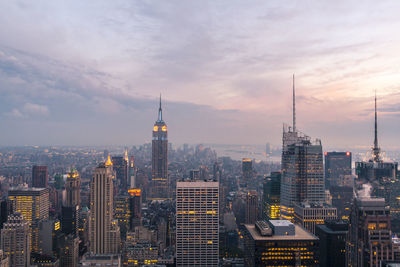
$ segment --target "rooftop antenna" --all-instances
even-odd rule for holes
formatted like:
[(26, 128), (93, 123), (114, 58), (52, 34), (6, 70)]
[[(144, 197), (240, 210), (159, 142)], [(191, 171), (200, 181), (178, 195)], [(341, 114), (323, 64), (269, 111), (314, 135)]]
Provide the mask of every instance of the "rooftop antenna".
[(375, 114), (374, 131), (374, 140), (373, 155), (374, 161), (377, 162), (380, 160), (380, 149), (378, 145), (378, 141), (377, 124), (377, 104), (376, 89), (375, 91)]
[(158, 121), (162, 121), (162, 114), (161, 99), (161, 94), (160, 92), (160, 97), (159, 108)]
[(295, 74), (293, 74), (293, 108), (292, 106), (293, 112), (293, 132), (296, 132), (296, 119), (295, 104)]

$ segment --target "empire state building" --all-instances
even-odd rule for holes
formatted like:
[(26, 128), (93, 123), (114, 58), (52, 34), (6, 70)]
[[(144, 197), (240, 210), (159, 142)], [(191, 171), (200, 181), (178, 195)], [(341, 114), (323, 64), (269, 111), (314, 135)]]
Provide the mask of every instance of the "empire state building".
[(158, 118), (154, 125), (152, 135), (152, 171), (151, 194), (150, 199), (157, 200), (169, 199), (169, 191), (168, 168), (168, 147), (167, 128), (166, 124), (163, 120), (162, 116), (161, 97), (160, 95), (160, 101), (158, 114)]

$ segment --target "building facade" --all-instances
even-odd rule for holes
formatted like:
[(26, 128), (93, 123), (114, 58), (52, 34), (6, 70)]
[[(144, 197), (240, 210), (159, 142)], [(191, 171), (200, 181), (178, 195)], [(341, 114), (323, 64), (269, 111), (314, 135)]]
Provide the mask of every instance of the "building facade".
[(3, 252), (8, 258), (9, 266), (16, 267), (23, 267), (30, 266), (30, 251), (31, 253), (30, 244), (31, 246), (30, 237), (30, 231), (28, 222), (24, 218), (22, 214), (18, 212), (8, 216), (7, 222), (3, 224), (3, 229), (1, 229), (1, 248)]
[(346, 266), (351, 267), (361, 266), (378, 267), (381, 261), (387, 260), (385, 261), (395, 260), (393, 248), (390, 215), (390, 210), (388, 206), (385, 206), (385, 202), (383, 198), (358, 198), (354, 201), (351, 212), (349, 228), (346, 240)]
[(42, 166), (35, 165), (32, 169), (32, 187), (43, 188), (47, 188), (48, 186), (48, 167), (46, 166)]
[(316, 226), (315, 234), (319, 238), (320, 262), (320, 267), (330, 267), (345, 266), (345, 255), (346, 237), (348, 229), (348, 224), (342, 221), (331, 221), (324, 224), (320, 224)]
[(323, 224), (327, 221), (337, 220), (337, 208), (333, 207), (326, 204), (315, 204), (301, 203), (295, 205), (294, 210), (295, 211), (294, 216), (294, 221), (310, 232), (315, 234), (315, 229), (316, 225)]
[(243, 158), (242, 161), (242, 179), (243, 177), (241, 184), (242, 184), (246, 185), (250, 183), (252, 178), (253, 178), (253, 174), (252, 159), (248, 158)]
[(39, 247), (39, 223), (44, 220), (48, 219), (49, 215), (49, 188), (30, 188), (22, 186), (18, 187), (12, 188), (9, 191), (9, 201), (12, 212), (20, 212), (28, 223), (30, 227), (31, 233), (31, 250), (34, 252), (40, 252)]
[(345, 182), (347, 181), (349, 176), (351, 179), (352, 173), (352, 156), (351, 152), (325, 152), (325, 177), (326, 187), (329, 188), (332, 186), (346, 186)]
[(246, 196), (246, 218), (245, 223), (248, 224), (254, 224), (257, 219), (258, 215), (258, 196), (257, 191), (253, 190), (252, 190), (248, 192)]
[(268, 220), (272, 219), (272, 220), (280, 218), (280, 196), (281, 176), (281, 172), (272, 172), (270, 176), (266, 177), (265, 181), (263, 185), (263, 214), (264, 218)]
[(177, 266), (218, 266), (219, 254), (219, 183), (210, 181), (192, 181), (190, 182), (177, 182), (176, 197), (176, 262)]
[(126, 157), (120, 156), (113, 156), (112, 158), (113, 168), (115, 172), (116, 179), (119, 183), (120, 189), (125, 190), (128, 186), (128, 181), (129, 169), (127, 155)]

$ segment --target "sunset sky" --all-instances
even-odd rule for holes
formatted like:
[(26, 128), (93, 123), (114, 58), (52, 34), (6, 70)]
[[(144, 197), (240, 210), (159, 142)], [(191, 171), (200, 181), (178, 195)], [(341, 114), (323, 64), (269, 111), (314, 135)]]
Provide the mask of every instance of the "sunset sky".
[(281, 144), (282, 123), (291, 123), (291, 100), (292, 74), (296, 73), (297, 115), (297, 127), (309, 136), (320, 138), (324, 147), (370, 147), (373, 141), (373, 96), (377, 89), (379, 116), (379, 139), (383, 150), (399, 148), (400, 114), (400, 1), (185, 1), (4, 1), (0, 5), (0, 145), (129, 145), (150, 142), (152, 126), (157, 117), (158, 99), (160, 92), (163, 97), (164, 118), (168, 126), (170, 141), (175, 144), (190, 143), (261, 144), (268, 142), (277, 145)]

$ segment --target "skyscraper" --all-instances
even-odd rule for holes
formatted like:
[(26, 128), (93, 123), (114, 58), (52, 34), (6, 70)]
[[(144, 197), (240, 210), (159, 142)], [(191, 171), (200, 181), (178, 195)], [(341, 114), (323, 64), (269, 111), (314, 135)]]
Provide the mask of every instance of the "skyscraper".
[(246, 218), (245, 223), (248, 224), (254, 224), (257, 219), (258, 211), (258, 196), (257, 191), (253, 190), (252, 190), (248, 192), (246, 196)]
[(128, 176), (129, 184), (129, 189), (136, 188), (136, 168), (134, 162), (134, 156), (132, 156), (130, 157), (129, 166), (129, 178)]
[(191, 181), (189, 182), (177, 182), (176, 197), (176, 260), (177, 266), (218, 266), (219, 252), (219, 183), (208, 181)]
[(126, 190), (126, 189), (128, 185), (128, 158), (126, 153), (125, 157), (121, 156), (113, 156), (112, 158), (113, 168), (115, 172), (116, 179), (119, 183), (120, 187), (120, 189)]
[(21, 186), (14, 188), (9, 189), (9, 200), (12, 212), (20, 212), (28, 223), (30, 227), (31, 231), (31, 250), (34, 252), (39, 252), (39, 225), (40, 221), (45, 220), (49, 217), (49, 188), (30, 188)]
[(152, 171), (151, 190), (150, 199), (165, 199), (169, 198), (169, 190), (168, 167), (168, 145), (167, 126), (162, 117), (161, 96), (160, 97), (160, 102), (159, 107), (158, 118), (154, 125), (152, 135)]
[(394, 254), (392, 244), (392, 237), (390, 215), (390, 211), (388, 206), (385, 206), (385, 202), (383, 198), (356, 198), (353, 204), (350, 219), (349, 229), (347, 234), (346, 249), (346, 266), (379, 266), (380, 261), (385, 260), (394, 260)]
[(103, 254), (112, 253), (111, 249), (112, 241), (110, 233), (112, 229), (113, 213), (113, 167), (109, 156), (107, 162), (99, 165), (95, 170), (90, 185), (90, 214), (89, 227), (90, 231), (89, 235), (90, 245), (90, 252), (97, 254)]
[(272, 219), (280, 219), (280, 194), (281, 176), (281, 172), (272, 172), (269, 178), (267, 176), (263, 185), (263, 212), (264, 218), (269, 220)]
[(250, 158), (243, 158), (242, 161), (242, 170), (243, 184), (247, 185), (251, 180), (253, 178), (253, 174), (252, 161)]
[(310, 137), (301, 133), (296, 130), (295, 103), (295, 99), (294, 76), (293, 77), (293, 128), (289, 127), (289, 130), (283, 129), (283, 142), (281, 168), (282, 168), (281, 191), (281, 218), (294, 221), (294, 206), (302, 202), (315, 203), (325, 203), (325, 192), (323, 166), (323, 158), (321, 141), (317, 139), (313, 142)]
[(398, 162), (387, 162), (382, 159), (381, 152), (378, 142), (377, 105), (377, 99), (375, 94), (375, 100), (374, 143), (372, 150), (372, 158), (368, 161), (356, 162), (356, 173), (357, 175), (356, 186), (361, 187), (365, 183), (370, 183), (372, 186), (372, 194), (373, 196), (385, 198), (386, 204), (394, 205), (397, 215), (400, 209), (397, 199), (398, 195), (396, 191), (398, 187)]
[(352, 157), (351, 152), (325, 152), (325, 171), (326, 187), (329, 188), (332, 186), (349, 186), (346, 182), (347, 180), (351, 180), (352, 172), (352, 167), (351, 165), (352, 161)]
[(48, 184), (48, 170), (47, 166), (42, 166), (35, 165), (32, 169), (32, 187), (43, 188), (47, 188)]
[(130, 213), (129, 211), (130, 216), (129, 221), (129, 227), (130, 231), (134, 231), (135, 227), (137, 226), (141, 226), (142, 222), (142, 210), (141, 212), (142, 204), (142, 198), (141, 193), (142, 193), (141, 189), (129, 189), (128, 192), (130, 196), (129, 199), (129, 205)]
[(21, 213), (16, 212), (15, 214), (9, 215), (6, 224), (5, 222), (3, 228), (1, 231), (1, 241), (0, 245), (3, 253), (9, 257), (9, 266), (16, 267), (25, 267), (30, 266), (30, 234), (29, 225)]
[(62, 206), (61, 211), (62, 216), (61, 217), (61, 222), (62, 232), (67, 235), (71, 234), (76, 237), (78, 234), (79, 211), (80, 209), (80, 183), (81, 183), (78, 171), (73, 169), (67, 174), (67, 180), (65, 186), (65, 200)]
[(73, 169), (67, 174), (67, 178), (65, 186), (66, 196), (66, 198), (64, 206), (68, 207), (79, 206), (80, 206), (80, 185), (81, 183), (78, 171), (74, 169)]

